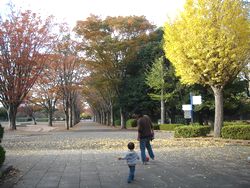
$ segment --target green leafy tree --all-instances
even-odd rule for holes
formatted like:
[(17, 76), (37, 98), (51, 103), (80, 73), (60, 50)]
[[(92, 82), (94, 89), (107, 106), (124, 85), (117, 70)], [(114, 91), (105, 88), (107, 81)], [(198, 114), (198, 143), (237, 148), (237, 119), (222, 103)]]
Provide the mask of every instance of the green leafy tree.
[(248, 82), (238, 77), (231, 83), (226, 86), (224, 92), (224, 96), (225, 100), (224, 104), (225, 114), (229, 119), (230, 120), (232, 118), (238, 118), (242, 119), (245, 117), (247, 117), (247, 114), (250, 114), (250, 99), (247, 95)]
[(130, 118), (133, 114), (135, 110), (139, 110), (146, 114), (150, 115), (150, 117), (154, 119), (158, 119), (159, 110), (160, 109), (156, 107), (159, 106), (157, 102), (151, 99), (148, 94), (152, 90), (145, 82), (145, 73), (147, 69), (151, 65), (155, 58), (159, 57), (163, 55), (162, 43), (163, 35), (163, 31), (161, 27), (153, 32), (148, 36), (148, 42), (144, 44), (136, 56), (135, 60), (131, 62), (126, 66), (126, 70), (125, 75), (122, 80), (119, 87), (119, 92), (120, 94), (118, 99), (120, 104), (126, 113), (125, 112), (125, 116)]
[(164, 48), (166, 56), (173, 64), (175, 68), (177, 77), (179, 75), (183, 84), (194, 84), (196, 83), (210, 86), (213, 91), (215, 99), (215, 110), (214, 133), (214, 137), (220, 137), (221, 128), (223, 120), (223, 90), (226, 84), (232, 81), (238, 74), (246, 64), (246, 61), (249, 56), (250, 45), (250, 24), (248, 16), (248, 10), (243, 5), (242, 0), (187, 0), (184, 9), (179, 18), (178, 18), (173, 22), (166, 23), (164, 30), (165, 32), (164, 37), (165, 41)]
[(166, 66), (164, 62), (164, 58), (163, 57), (159, 57), (161, 58), (156, 59), (153, 64), (151, 68), (146, 74), (146, 84), (150, 87), (154, 89), (156, 93), (152, 93), (148, 94), (150, 95), (152, 99), (160, 100), (161, 102), (161, 124), (164, 124), (165, 122), (165, 103), (164, 101), (166, 97), (167, 97), (165, 92), (166, 86), (165, 78), (166, 78), (167, 73)]
[[(149, 95), (149, 93), (157, 92), (148, 86), (145, 81), (146, 79), (146, 73), (149, 67), (151, 67), (155, 59), (159, 58), (164, 55), (162, 47), (163, 36), (163, 32), (162, 28), (158, 28), (158, 29), (150, 34), (149, 42), (146, 43), (139, 52), (136, 58), (136, 61), (129, 63), (126, 69), (126, 73), (120, 85), (120, 95), (119, 99), (123, 109), (128, 113), (125, 115), (131, 117), (135, 110), (139, 110), (148, 115), (155, 121), (160, 118), (160, 102), (160, 95), (157, 97), (158, 101), (152, 99)], [(165, 82), (166, 86), (165, 90), (166, 94), (164, 99), (165, 103), (166, 114), (167, 118), (173, 122), (175, 122), (175, 115), (182, 115), (181, 105), (188, 100), (189, 93), (186, 86), (180, 84), (179, 79), (175, 76), (173, 66), (169, 62), (165, 60), (165, 64), (167, 68)]]

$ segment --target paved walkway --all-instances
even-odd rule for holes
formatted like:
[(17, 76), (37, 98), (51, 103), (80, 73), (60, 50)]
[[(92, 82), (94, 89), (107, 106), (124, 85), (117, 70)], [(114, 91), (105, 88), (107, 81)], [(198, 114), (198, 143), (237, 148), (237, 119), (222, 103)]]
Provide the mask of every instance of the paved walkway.
[[(77, 130), (54, 132), (32, 132), (28, 133), (18, 132), (6, 132), (2, 143), (7, 151), (6, 161), (5, 164), (11, 164), (19, 171), (15, 177), (5, 180), (0, 186), (3, 188), (11, 187), (18, 188), (44, 188), (48, 187), (63, 188), (88, 188), (112, 188), (129, 187), (140, 188), (167, 187), (180, 188), (184, 187), (197, 188), (205, 187), (246, 188), (250, 187), (250, 163), (246, 160), (250, 153), (250, 147), (237, 145), (221, 146), (191, 147), (185, 147), (167, 146), (157, 147), (157, 139), (152, 143), (155, 147), (156, 161), (150, 161), (148, 165), (143, 165), (139, 162), (136, 168), (136, 180), (130, 184), (126, 183), (128, 172), (128, 168), (124, 161), (118, 161), (117, 158), (121, 156), (126, 152), (125, 147), (115, 147), (121, 143), (125, 143), (129, 140), (135, 141), (136, 135), (136, 131), (120, 130), (98, 125), (91, 122), (83, 122), (78, 125)], [(171, 140), (171, 134), (158, 132), (157, 135), (162, 139)]]

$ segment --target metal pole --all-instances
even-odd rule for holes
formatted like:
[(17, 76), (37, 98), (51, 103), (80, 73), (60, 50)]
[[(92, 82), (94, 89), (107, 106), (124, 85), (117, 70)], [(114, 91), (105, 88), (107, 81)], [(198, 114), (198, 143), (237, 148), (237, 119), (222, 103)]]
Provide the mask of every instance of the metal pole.
[(191, 123), (193, 123), (193, 101), (192, 97), (192, 95), (193, 97), (192, 92), (190, 92), (190, 98), (191, 112)]

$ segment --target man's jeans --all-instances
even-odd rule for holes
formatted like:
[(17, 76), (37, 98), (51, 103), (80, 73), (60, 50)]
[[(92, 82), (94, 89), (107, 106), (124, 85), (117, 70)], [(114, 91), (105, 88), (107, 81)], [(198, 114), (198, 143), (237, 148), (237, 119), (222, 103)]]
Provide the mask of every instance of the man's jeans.
[(146, 138), (144, 139), (140, 139), (140, 144), (141, 156), (142, 162), (146, 162), (146, 157), (145, 148), (147, 148), (148, 153), (151, 159), (154, 159), (154, 155), (150, 142), (150, 138)]
[(129, 170), (128, 183), (129, 183), (133, 180), (134, 180), (135, 166), (129, 166)]

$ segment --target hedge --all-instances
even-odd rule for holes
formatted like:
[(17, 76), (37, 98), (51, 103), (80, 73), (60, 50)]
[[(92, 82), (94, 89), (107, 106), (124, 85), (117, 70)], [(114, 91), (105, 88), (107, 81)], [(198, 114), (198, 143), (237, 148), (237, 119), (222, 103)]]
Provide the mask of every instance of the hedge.
[[(5, 152), (4, 148), (0, 145), (0, 167), (1, 167), (5, 159)], [(3, 137), (4, 131), (4, 129), (0, 123), (0, 143)]]
[(209, 132), (210, 134), (210, 129), (212, 129), (208, 126), (180, 126), (175, 128), (175, 132), (174, 137), (178, 138), (182, 137), (184, 138), (193, 137), (206, 136)]
[(0, 143), (2, 138), (3, 138), (4, 130), (4, 129), (1, 125), (0, 123)]
[(0, 145), (0, 167), (1, 167), (5, 160), (5, 152), (4, 148)]
[(48, 122), (48, 118), (36, 118), (36, 121), (39, 122)]
[(238, 125), (250, 125), (248, 122), (242, 121), (225, 121), (224, 123), (223, 121), (223, 126), (227, 126)]
[(136, 127), (137, 125), (137, 121), (134, 119), (128, 119), (126, 122), (126, 127)]
[(237, 139), (250, 140), (250, 125), (229, 125), (231, 126), (226, 126), (222, 127), (221, 133), (222, 137), (222, 138)]
[(16, 120), (16, 122), (27, 122), (32, 121), (32, 118), (30, 117), (17, 117)]
[(173, 131), (174, 131), (176, 127), (183, 126), (183, 124), (160, 124), (160, 130)]
[(160, 125), (156, 124), (153, 124), (153, 129), (156, 130), (160, 130)]
[(115, 120), (114, 123), (116, 125), (121, 125), (121, 121), (119, 120)]

